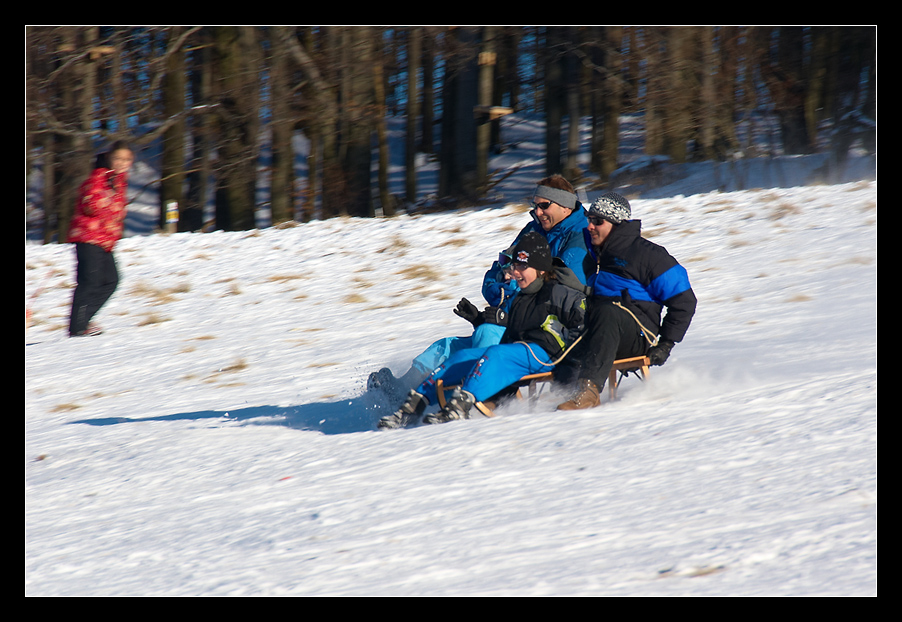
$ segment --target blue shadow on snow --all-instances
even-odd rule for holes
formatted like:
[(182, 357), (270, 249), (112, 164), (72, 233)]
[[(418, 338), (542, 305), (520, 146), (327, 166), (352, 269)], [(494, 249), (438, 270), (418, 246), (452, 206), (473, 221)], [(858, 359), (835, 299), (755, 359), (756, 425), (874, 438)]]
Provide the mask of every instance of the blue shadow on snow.
[(314, 431), (329, 435), (374, 431), (379, 418), (391, 412), (393, 408), (382, 396), (368, 392), (358, 397), (339, 400), (331, 403), (315, 403), (290, 407), (270, 406), (255, 406), (225, 411), (208, 410), (147, 417), (112, 417), (76, 420), (69, 423), (102, 426), (159, 421), (181, 421), (221, 420), (223, 424), (238, 423), (245, 425), (273, 425), (308, 431)]

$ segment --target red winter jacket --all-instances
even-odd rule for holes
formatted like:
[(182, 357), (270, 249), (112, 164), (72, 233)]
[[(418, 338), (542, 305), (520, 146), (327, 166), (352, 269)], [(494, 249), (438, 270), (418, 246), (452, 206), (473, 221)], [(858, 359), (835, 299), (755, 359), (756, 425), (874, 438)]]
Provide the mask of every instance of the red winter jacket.
[(111, 252), (122, 235), (124, 219), (126, 215), (126, 202), (127, 174), (116, 174), (113, 170), (97, 167), (80, 187), (79, 194), (69, 232), (68, 241), (73, 243), (82, 242), (97, 245)]

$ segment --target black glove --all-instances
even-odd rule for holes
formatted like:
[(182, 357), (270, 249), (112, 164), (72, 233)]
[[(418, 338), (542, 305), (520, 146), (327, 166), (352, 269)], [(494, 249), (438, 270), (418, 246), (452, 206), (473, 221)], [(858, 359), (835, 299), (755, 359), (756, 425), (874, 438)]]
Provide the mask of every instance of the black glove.
[(671, 341), (659, 341), (657, 345), (651, 347), (648, 352), (647, 355), (652, 366), (659, 366), (664, 364), (668, 358), (671, 351), (675, 343)]
[(507, 322), (507, 316), (505, 311), (498, 307), (486, 307), (482, 314), (485, 323), (489, 323), (502, 326), (506, 326)]
[(478, 326), (484, 322), (483, 316), (476, 306), (471, 303), (468, 299), (462, 298), (454, 310), (455, 314), (470, 322), (474, 327)]

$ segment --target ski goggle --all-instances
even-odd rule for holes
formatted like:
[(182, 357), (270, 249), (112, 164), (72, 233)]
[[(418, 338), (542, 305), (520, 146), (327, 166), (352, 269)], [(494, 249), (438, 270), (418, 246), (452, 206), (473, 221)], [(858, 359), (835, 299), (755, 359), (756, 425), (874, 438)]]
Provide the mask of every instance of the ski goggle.
[(504, 266), (503, 270), (508, 273), (517, 272), (523, 273), (529, 268), (529, 264), (522, 262), (512, 262), (506, 266)]
[(513, 258), (511, 255), (504, 252), (500, 252), (497, 260), (500, 267), (505, 268), (509, 268), (511, 263), (513, 262)]

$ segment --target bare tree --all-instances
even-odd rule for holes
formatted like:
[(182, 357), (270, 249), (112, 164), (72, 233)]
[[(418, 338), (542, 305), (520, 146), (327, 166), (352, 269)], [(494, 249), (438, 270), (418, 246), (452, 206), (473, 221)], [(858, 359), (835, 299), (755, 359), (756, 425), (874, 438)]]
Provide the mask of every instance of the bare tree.
[[(433, 153), (433, 127), (441, 126), (439, 194), (453, 203), (478, 201), (487, 186), (489, 153), (502, 142), (498, 116), (480, 120), (477, 114), (504, 106), (523, 112), (542, 114), (546, 129), (546, 170), (578, 177), (579, 118), (592, 118), (591, 171), (605, 181), (619, 164), (619, 118), (624, 112), (643, 115), (647, 154), (666, 154), (675, 162), (753, 154), (750, 121), (772, 115), (781, 128), (768, 152), (798, 153), (829, 152), (831, 171), (840, 172), (854, 142), (875, 150), (876, 35), (874, 27), (423, 27), (398, 29), (383, 27), (110, 27), (27, 27), (26, 32), (26, 162), (44, 172), (39, 199), (45, 241), (65, 240), (77, 187), (89, 172), (96, 150), (115, 139), (127, 139), (158, 172), (161, 225), (166, 202), (178, 201), (180, 230), (200, 230), (208, 203), (215, 205), (215, 226), (226, 230), (256, 227), (256, 211), (268, 200), (273, 221), (344, 215), (392, 214), (395, 205), (389, 189), (388, 117), (407, 114), (404, 196), (410, 204), (417, 200), (417, 153)], [(295, 179), (292, 137), (302, 134), (309, 140), (307, 179)], [(261, 194), (259, 155), (263, 139), (272, 147), (268, 197)]]
[(167, 207), (170, 202), (174, 203), (177, 210), (184, 206), (185, 176), (185, 137), (186, 125), (184, 115), (186, 104), (186, 71), (185, 54), (182, 48), (182, 27), (173, 27), (168, 33), (165, 74), (161, 90), (163, 118), (174, 120), (162, 136), (161, 165), (161, 178), (159, 195), (160, 205), (160, 228), (166, 227)]
[(272, 223), (276, 224), (294, 219), (294, 160), (295, 156), (292, 145), (292, 137), (295, 123), (290, 102), (291, 87), (286, 42), (289, 35), (285, 26), (272, 27), (268, 41), (270, 50), (268, 65), (270, 70), (271, 98), (271, 117), (270, 126), (271, 148), (270, 183), (270, 206)]
[(213, 29), (215, 62), (217, 113), (217, 150), (218, 156), (215, 204), (217, 228), (227, 230), (247, 230), (255, 227), (257, 175), (256, 169), (259, 145), (259, 84), (260, 55), (256, 29), (246, 27), (217, 27)]
[(419, 147), (422, 143), (418, 141), (418, 129), (422, 120), (421, 115), (419, 80), (419, 74), (422, 61), (422, 46), (423, 36), (421, 28), (415, 27), (406, 30), (407, 44), (407, 98), (406, 121), (405, 164), (405, 195), (407, 203), (412, 204), (416, 202), (417, 196), (417, 182), (416, 157)]

